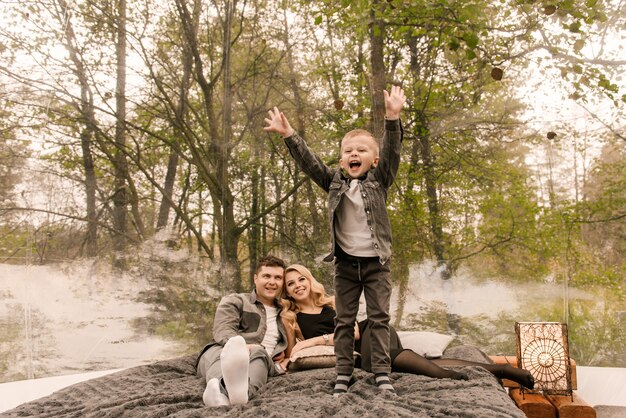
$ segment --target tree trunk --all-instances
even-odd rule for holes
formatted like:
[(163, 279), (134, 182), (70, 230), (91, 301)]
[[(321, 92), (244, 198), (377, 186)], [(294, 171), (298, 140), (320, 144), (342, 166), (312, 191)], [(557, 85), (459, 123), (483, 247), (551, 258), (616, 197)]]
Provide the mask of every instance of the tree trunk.
[[(443, 278), (447, 277), (447, 261), (444, 254), (445, 250), (442, 223), (438, 198), (437, 188), (438, 184), (435, 169), (435, 164), (432, 153), (430, 137), (428, 129), (422, 125), (419, 129), (423, 134), (419, 136), (420, 152), (426, 192), (429, 215), (429, 220), (432, 237), (432, 243), (434, 252), (439, 266), (446, 266), (446, 270)], [(421, 123), (428, 123), (424, 121)]]
[[(437, 174), (435, 168), (436, 163), (432, 154), (432, 145), (428, 118), (422, 109), (417, 109), (416, 112), (414, 132), (419, 141), (413, 145), (410, 164), (413, 168), (412, 171), (418, 169), (418, 162), (415, 157), (419, 154), (422, 163), (421, 168), (424, 180), (424, 185), (426, 192), (430, 231), (431, 235), (431, 243), (438, 265), (445, 267), (442, 274), (444, 278), (449, 278), (449, 271), (445, 254), (445, 245), (443, 233), (443, 223), (441, 215), (437, 189), (438, 185)], [(410, 54), (410, 66), (413, 76), (417, 80), (424, 76), (420, 71), (420, 65), (417, 50), (417, 40), (411, 37), (408, 42)], [(413, 97), (420, 97), (420, 92), (415, 91)]]
[(313, 239), (317, 239), (317, 237), (321, 237), (329, 230), (325, 226), (324, 222), (326, 218), (318, 212), (319, 203), (314, 190), (312, 181), (306, 181), (305, 184), (306, 196), (308, 203), (308, 208), (312, 224), (312, 235)]
[[(82, 153), (83, 167), (85, 174), (85, 190), (86, 200), (87, 222), (87, 232), (85, 238), (85, 255), (88, 257), (95, 257), (97, 254), (97, 222), (96, 199), (96, 189), (97, 185), (93, 159), (91, 151), (91, 145), (93, 132), (89, 128), (85, 127), (81, 132), (80, 136)], [(81, 97), (85, 96), (81, 91)]]
[[(160, 203), (156, 227), (159, 230), (167, 226), (169, 214), (174, 188), (179, 159), (179, 155), (176, 147), (170, 147), (170, 153), (168, 157), (168, 162), (166, 174), (163, 187), (164, 193)], [(185, 124), (187, 112), (189, 108), (188, 103), (188, 93), (191, 86), (191, 79), (193, 64), (193, 58), (190, 52), (188, 45), (185, 45), (181, 58), (183, 63), (183, 73), (178, 103), (176, 110), (175, 108), (176, 126), (180, 127), (175, 129), (175, 134), (180, 134), (180, 131)], [(199, 7), (194, 7), (193, 16), (193, 24), (197, 31), (199, 11)]]
[[(253, 283), (254, 269), (257, 264), (259, 257), (259, 250), (260, 232), (259, 223), (255, 222), (250, 226), (249, 233), (249, 261), (250, 269), (248, 278), (250, 286)], [(259, 189), (260, 177), (258, 171), (253, 169), (251, 177), (251, 206), (250, 213), (251, 217), (256, 218), (259, 213)], [(259, 148), (255, 143), (254, 152), (254, 161), (259, 161), (260, 155)]]
[[(84, 126), (80, 133), (83, 167), (85, 174), (85, 193), (87, 217), (87, 232), (85, 237), (86, 255), (93, 258), (97, 253), (97, 222), (96, 199), (97, 181), (94, 167), (93, 156), (91, 149), (93, 137), (96, 130), (95, 115), (92, 92), (88, 80), (87, 74), (77, 49), (75, 35), (71, 21), (69, 19), (63, 22), (65, 29), (64, 33), (65, 45), (74, 66), (74, 72), (79, 82), (81, 98), (79, 107)], [(69, 16), (66, 0), (59, 0), (58, 4), (63, 12), (63, 16)]]
[[(306, 131), (304, 119), (305, 111), (305, 106), (302, 97), (297, 77), (295, 70), (296, 66), (293, 55), (292, 50), (289, 45), (289, 21), (285, 9), (283, 16), (284, 28), (284, 36), (283, 41), (286, 52), (287, 66), (290, 70), (288, 76), (290, 86), (293, 93), (296, 113), (296, 119), (295, 128), (302, 137), (306, 139)], [(297, 239), (298, 231), (297, 226), (299, 221), (298, 217), (299, 199), (299, 194), (297, 189), (293, 194), (290, 200), (290, 210), (285, 212), (290, 214), (288, 233), (291, 241), (298, 243)], [(293, 173), (294, 171), (294, 178), (298, 178), (300, 170), (298, 166), (294, 164)], [(301, 260), (301, 255), (299, 251), (300, 246), (296, 245), (294, 248), (296, 251), (295, 257)]]
[(372, 94), (372, 110), (370, 130), (374, 136), (381, 137), (384, 130), (384, 122), (385, 108), (383, 91), (386, 86), (386, 78), (384, 58), (385, 24), (377, 15), (384, 7), (384, 3), (379, 0), (373, 0), (370, 13), (370, 28), (369, 33), (370, 37), (371, 53), (370, 58), (371, 62), (372, 80), (371, 84)]
[(126, 179), (128, 169), (125, 152), (126, 144), (125, 124), (126, 106), (125, 88), (126, 84), (126, 0), (118, 0), (118, 8), (116, 54), (117, 61), (116, 100), (115, 150), (115, 191), (113, 197), (114, 208), (113, 213), (113, 224), (115, 231), (113, 242), (114, 251), (116, 251), (116, 265), (122, 268), (124, 264), (122, 254), (126, 247), (128, 190)]
[(231, 62), (231, 29), (233, 14), (233, 5), (231, 0), (226, 0), (225, 4), (226, 8), (225, 12), (222, 68), (223, 94), (223, 118), (222, 127), (223, 131), (217, 167), (220, 188), (223, 220), (220, 239), (222, 243), (220, 272), (222, 277), (228, 284), (227, 288), (239, 293), (242, 289), (241, 276), (237, 251), (239, 239), (241, 232), (238, 232), (234, 216), (234, 198), (231, 193), (228, 169), (231, 146), (232, 127), (231, 72), (230, 66)]
[[(357, 75), (361, 81), (357, 83), (357, 97), (364, 98), (369, 84), (366, 73), (365, 68), (365, 64), (366, 58), (364, 52), (364, 48), (363, 41), (362, 39), (360, 43), (359, 41), (357, 56)], [(364, 119), (365, 115), (363, 106), (358, 106), (357, 118)]]
[(157, 218), (156, 229), (160, 230), (167, 226), (168, 219), (171, 206), (169, 202), (172, 201), (174, 187), (179, 157), (177, 151), (171, 149), (169, 154), (166, 174), (163, 187), (164, 191), (160, 204)]
[(402, 320), (404, 317), (404, 308), (405, 308), (408, 291), (409, 277), (409, 265), (408, 260), (404, 260), (404, 262), (398, 263), (394, 263), (393, 270), (394, 268), (394, 276), (398, 284), (397, 301), (397, 305), (393, 325), (395, 328), (400, 329)]
[[(231, 80), (230, 71), (231, 29), (234, 4), (230, 0), (226, 0), (225, 5), (222, 48), (223, 52), (220, 78), (223, 83), (223, 116), (221, 133), (218, 128), (219, 124), (214, 103), (217, 78), (208, 80), (204, 71), (204, 65), (198, 42), (198, 32), (189, 13), (186, 1), (177, 0), (176, 4), (186, 38), (194, 62), (195, 78), (200, 88), (207, 118), (209, 140), (208, 153), (202, 148), (189, 139), (188, 144), (198, 166), (199, 175), (206, 183), (210, 190), (216, 213), (219, 212), (219, 219), (215, 219), (218, 225), (218, 235), (220, 242), (220, 270), (222, 281), (220, 285), (225, 292), (238, 291), (241, 287), (241, 277), (237, 253), (238, 243), (242, 232), (237, 227), (234, 214), (234, 200), (230, 186), (228, 170), (231, 148), (230, 140), (232, 120), (231, 115)], [(205, 155), (212, 160), (207, 164)], [(199, 2), (194, 2), (194, 7), (198, 6)]]

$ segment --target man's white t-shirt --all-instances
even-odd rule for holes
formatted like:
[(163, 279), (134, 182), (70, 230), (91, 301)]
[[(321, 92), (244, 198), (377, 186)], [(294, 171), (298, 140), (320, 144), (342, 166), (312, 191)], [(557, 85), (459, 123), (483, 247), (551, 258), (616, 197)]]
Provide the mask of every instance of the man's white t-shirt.
[(278, 342), (279, 337), (279, 333), (277, 323), (277, 319), (278, 309), (274, 307), (270, 307), (266, 305), (264, 305), (266, 312), (266, 319), (267, 327), (265, 335), (263, 340), (261, 344), (266, 350), (269, 354), (271, 358), (275, 348)]

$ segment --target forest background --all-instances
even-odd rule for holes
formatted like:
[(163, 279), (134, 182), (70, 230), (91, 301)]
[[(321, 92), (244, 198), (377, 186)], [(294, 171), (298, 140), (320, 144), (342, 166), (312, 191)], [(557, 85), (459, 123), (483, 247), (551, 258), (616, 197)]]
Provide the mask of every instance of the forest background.
[[(214, 309), (221, 294), (249, 290), (256, 261), (269, 252), (308, 266), (332, 290), (332, 266), (319, 260), (329, 249), (325, 195), (297, 169), (280, 138), (262, 132), (267, 110), (275, 105), (287, 114), (296, 129), (329, 165), (337, 163), (340, 138), (348, 129), (365, 128), (380, 136), (384, 119), (383, 89), (400, 84), (409, 98), (402, 116), (405, 136), (400, 172), (387, 200), (394, 237), (393, 276), (397, 299), (393, 315), (396, 327), (451, 333), (490, 352), (515, 353), (512, 323), (519, 319), (568, 322), (572, 356), (582, 365), (626, 366), (624, 322), (626, 307), (626, 148), (624, 128), (626, 101), (624, 38), (626, 4), (618, 0), (432, 0), (282, 1), (244, 0), (175, 0), (163, 3), (150, 0), (27, 0), (0, 2), (3, 17), (0, 32), (0, 262), (12, 264), (60, 264), (86, 260), (132, 277), (146, 277), (151, 286), (135, 296), (155, 307), (153, 317), (136, 325), (182, 342), (190, 353), (210, 337)], [(513, 284), (556, 284), (564, 288), (562, 300), (525, 306), (522, 312), (493, 318), (456, 316), (437, 303), (417, 315), (404, 315), (413, 270), (427, 262), (441, 283), (467, 277)], [(146, 245), (157, 242), (170, 250), (146, 253)], [(569, 300), (569, 292), (576, 288), (591, 297)], [(6, 322), (0, 331), (7, 339), (14, 331)]]

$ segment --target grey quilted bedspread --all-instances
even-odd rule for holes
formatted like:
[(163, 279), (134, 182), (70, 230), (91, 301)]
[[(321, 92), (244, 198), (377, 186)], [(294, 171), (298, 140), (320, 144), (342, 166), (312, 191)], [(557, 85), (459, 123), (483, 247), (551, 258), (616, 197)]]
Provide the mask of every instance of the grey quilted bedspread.
[[(139, 366), (67, 387), (48, 396), (22, 405), (0, 415), (7, 417), (181, 417), (370, 417), (382, 418), (403, 417), (509, 417), (524, 418), (524, 414), (516, 407), (500, 384), (490, 373), (479, 367), (467, 367), (463, 369), (471, 378), (466, 381), (439, 379), (401, 373), (392, 373), (391, 377), (397, 392), (396, 396), (374, 388), (372, 375), (360, 370), (355, 371), (356, 383), (351, 386), (348, 394), (336, 399), (332, 395), (334, 369), (321, 369), (298, 372), (270, 379), (260, 392), (244, 406), (212, 408), (205, 407), (201, 398), (205, 382), (196, 376), (194, 368), (195, 356), (186, 356), (143, 366)], [(462, 346), (447, 350), (445, 357), (484, 361), (480, 351), (472, 347)]]

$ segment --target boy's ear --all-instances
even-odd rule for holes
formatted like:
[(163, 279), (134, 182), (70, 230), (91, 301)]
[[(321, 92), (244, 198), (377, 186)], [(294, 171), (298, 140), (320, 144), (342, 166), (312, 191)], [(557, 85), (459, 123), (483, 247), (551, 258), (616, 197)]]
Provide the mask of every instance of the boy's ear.
[(377, 157), (379, 156), (375, 157), (372, 163), (372, 167), (375, 168), (377, 165), (379, 161), (379, 157)]

